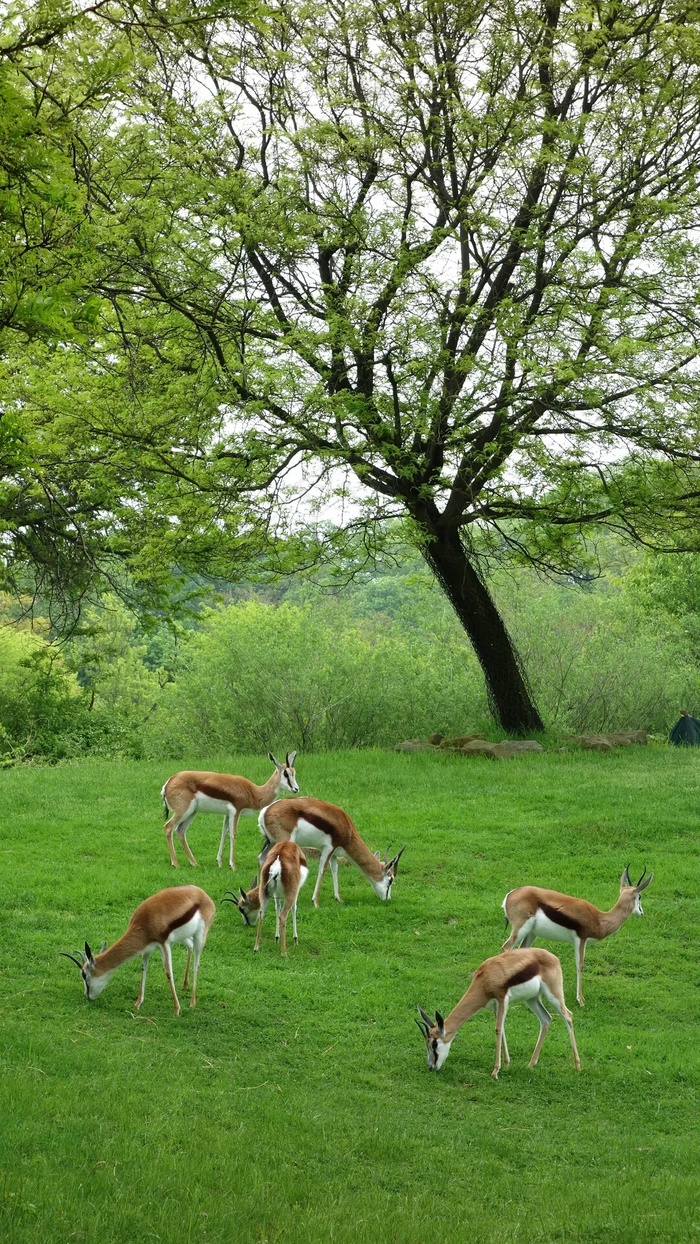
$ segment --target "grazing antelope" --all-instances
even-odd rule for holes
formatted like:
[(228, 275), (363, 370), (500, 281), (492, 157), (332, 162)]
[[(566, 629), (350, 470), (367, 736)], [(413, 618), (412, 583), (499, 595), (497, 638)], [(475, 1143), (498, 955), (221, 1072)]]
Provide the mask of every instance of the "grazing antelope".
[(358, 867), (382, 900), (389, 900), (399, 861), (405, 847), (390, 860), (382, 861), (378, 852), (373, 854), (360, 837), (351, 819), (342, 808), (310, 796), (297, 799), (278, 801), (261, 810), (258, 820), (261, 832), (268, 842), (273, 843), (289, 839), (309, 849), (314, 848), (320, 851), (319, 871), (313, 894), (313, 903), (318, 908), (320, 886), (327, 866), (330, 861), (335, 899), (340, 902), (337, 873), (339, 856), (347, 858)]
[(170, 778), (162, 788), (164, 811), (173, 813), (164, 828), (173, 867), (179, 867), (173, 843), (173, 833), (177, 833), (191, 865), (197, 864), (187, 842), (187, 830), (198, 811), (224, 813), (223, 827), (216, 864), (221, 868), (226, 836), (230, 837), (229, 866), (235, 870), (235, 840), (239, 817), (244, 812), (256, 812), (278, 797), (282, 790), (298, 793), (294, 764), (296, 752), (287, 753), (285, 765), (280, 764), (270, 752), (268, 757), (275, 767), (275, 771), (264, 785), (258, 786), (244, 777), (208, 772), (182, 771)]
[(268, 900), (274, 898), (276, 921), (275, 939), (281, 942), (281, 953), (286, 957), (286, 925), (289, 912), (292, 912), (294, 944), (298, 943), (296, 912), (298, 893), (308, 877), (306, 858), (298, 845), (290, 840), (285, 840), (276, 844), (269, 849), (262, 864), (259, 884), (256, 876), (249, 891), (240, 888), (240, 898), (228, 891), (223, 899), (236, 905), (246, 924), (250, 925), (249, 915), (254, 911), (258, 912), (256, 941), (253, 950), (259, 951), (262, 934), (262, 925)]
[(496, 1012), (496, 1054), (492, 1077), (497, 1080), (501, 1065), (501, 1047), (506, 1068), (510, 1063), (505, 1034), (505, 1020), (510, 1002), (523, 1001), (534, 1013), (540, 1024), (539, 1036), (529, 1064), (530, 1069), (535, 1066), (552, 1018), (543, 1003), (544, 998), (562, 1017), (568, 1029), (576, 1071), (581, 1068), (574, 1034), (572, 1016), (565, 1003), (561, 966), (556, 956), (542, 949), (528, 949), (502, 953), (486, 960), (475, 971), (467, 991), (445, 1020), (437, 1011), (434, 1020), (419, 1006), (420, 1020), (416, 1020), (425, 1040), (429, 1070), (440, 1070), (448, 1055), (455, 1035), (463, 1024), (482, 1009), (489, 1008)]
[(197, 886), (187, 885), (162, 890), (142, 902), (135, 910), (124, 935), (109, 948), (105, 942), (96, 957), (86, 941), (84, 955), (79, 951), (80, 958), (60, 952), (79, 966), (87, 998), (92, 1001), (103, 992), (115, 970), (138, 954), (142, 956), (141, 983), (135, 1006), (137, 1010), (143, 1004), (148, 963), (153, 950), (159, 949), (172, 994), (176, 1017), (181, 1012), (173, 978), (171, 947), (177, 943), (186, 943), (188, 953), (183, 989), (188, 987), (191, 960), (194, 955), (190, 1007), (196, 1006), (196, 989), (200, 957), (217, 907), (206, 892)]
[(617, 903), (610, 911), (602, 911), (587, 901), (550, 890), (530, 886), (516, 888), (507, 894), (502, 904), (506, 919), (512, 926), (512, 932), (501, 949), (506, 950), (522, 945), (527, 948), (538, 938), (569, 942), (574, 946), (577, 978), (577, 1003), (583, 1007), (582, 977), (587, 940), (602, 940), (618, 930), (631, 914), (643, 916), (640, 894), (653, 881), (653, 872), (645, 881), (646, 867), (636, 886), (630, 879), (628, 865), (620, 879), (620, 893)]

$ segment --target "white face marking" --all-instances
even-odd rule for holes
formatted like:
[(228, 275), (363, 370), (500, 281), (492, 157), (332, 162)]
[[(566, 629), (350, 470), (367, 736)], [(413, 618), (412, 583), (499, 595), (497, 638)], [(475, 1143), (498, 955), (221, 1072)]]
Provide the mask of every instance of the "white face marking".
[(82, 970), (86, 997), (90, 1000), (94, 1000), (103, 992), (107, 985), (112, 973), (108, 972), (102, 974), (98, 976), (93, 976), (89, 966), (86, 965)]
[(446, 1042), (438, 1036), (432, 1036), (426, 1037), (428, 1070), (439, 1070), (444, 1063), (450, 1051), (451, 1042)]
[(635, 891), (635, 900), (634, 904), (633, 913), (638, 916), (643, 916), (643, 911), (641, 901), (641, 897), (639, 893)]
[(294, 769), (289, 768), (285, 768), (281, 775), (281, 783), (282, 787), (288, 790), (292, 793), (298, 793), (299, 789), (295, 776)]

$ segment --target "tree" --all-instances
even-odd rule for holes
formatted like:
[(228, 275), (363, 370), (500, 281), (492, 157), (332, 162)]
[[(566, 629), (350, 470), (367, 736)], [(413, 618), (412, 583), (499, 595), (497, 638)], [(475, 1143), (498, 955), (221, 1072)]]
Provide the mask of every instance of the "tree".
[[(586, 532), (605, 522), (645, 541), (667, 532), (670, 516), (692, 528), (698, 501), (697, 305), (700, 126), (697, 13), (677, 0), (458, 0), (333, 0), (321, 7), (285, 1), (239, 17), (231, 6), (179, 3), (164, 8), (119, 6), (133, 47), (139, 46), (129, 110), (81, 166), (103, 270), (94, 272), (93, 287), (114, 309), (101, 339), (122, 356), (119, 444), (142, 442), (158, 458), (160, 477), (211, 499), (221, 517), (236, 507), (251, 529), (311, 485), (334, 492), (341, 470), (356, 480), (349, 503), (356, 525), (403, 514), (475, 646), (499, 721), (515, 733), (541, 726), (521, 665), (481, 573), (480, 550), (497, 547), (551, 566), (575, 563)], [(167, 407), (160, 391), (163, 374), (172, 400), (174, 377), (216, 400)], [(91, 421), (92, 434), (115, 438), (115, 416), (107, 408)]]
[(69, 0), (42, 0), (41, 4), (20, 0), (6, 8), (0, 45), (0, 370), (3, 400), (0, 406), (0, 586), (18, 595), (45, 596), (58, 623), (74, 611), (88, 590), (103, 578), (104, 498), (93, 485), (85, 489), (72, 469), (70, 447), (54, 432), (47, 440), (28, 413), (26, 394), (13, 383), (31, 342), (46, 342), (50, 351), (86, 340), (100, 305), (84, 279), (90, 257), (85, 179), (76, 175), (77, 153), (91, 150), (100, 128), (111, 120), (107, 101), (116, 97), (123, 66), (122, 35), (96, 31), (93, 19), (107, 5), (105, 0), (84, 7)]

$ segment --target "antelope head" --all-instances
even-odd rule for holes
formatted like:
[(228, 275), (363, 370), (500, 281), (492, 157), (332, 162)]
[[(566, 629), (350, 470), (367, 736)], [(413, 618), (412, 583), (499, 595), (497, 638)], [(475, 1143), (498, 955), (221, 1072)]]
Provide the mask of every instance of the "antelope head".
[(650, 885), (654, 876), (653, 872), (646, 878), (646, 866), (636, 886), (631, 879), (629, 872), (629, 866), (627, 866), (620, 879), (620, 896), (625, 895), (631, 904), (631, 914), (642, 916), (643, 912), (640, 895), (642, 891)]
[(425, 1012), (422, 1007), (418, 1006), (418, 1010), (421, 1018), (415, 1020), (421, 1031), (427, 1048), (427, 1064), (429, 1070), (439, 1070), (445, 1062), (450, 1050), (451, 1042), (445, 1039), (444, 1022), (442, 1015), (436, 1011), (434, 1020)]
[[(84, 943), (84, 952), (77, 951), (79, 958), (65, 952), (60, 952), (62, 956), (67, 958), (76, 964), (81, 973), (86, 997), (91, 1001), (98, 997), (107, 985), (111, 973), (105, 972), (98, 974), (98, 969), (95, 959), (87, 942)], [(100, 949), (99, 954), (103, 952), (107, 946), (106, 941)]]
[(384, 901), (389, 901), (391, 897), (391, 889), (397, 873), (399, 860), (405, 849), (405, 845), (393, 858), (389, 859), (389, 847), (386, 852), (386, 859), (382, 859), (379, 852), (375, 852), (375, 856), (381, 865), (382, 869), (382, 878), (377, 880), (372, 880), (372, 884), (376, 894)]
[(230, 902), (238, 908), (246, 926), (251, 926), (254, 922), (249, 918), (253, 911), (259, 911), (260, 905), (258, 878), (256, 874), (248, 892), (241, 887), (238, 896), (231, 891), (227, 891), (221, 900)]
[(294, 794), (299, 793), (299, 787), (296, 780), (294, 764), (297, 752), (286, 753), (286, 758), (284, 766), (277, 761), (271, 752), (268, 752), (268, 758), (275, 766), (278, 772), (280, 780), (279, 790), (286, 790)]

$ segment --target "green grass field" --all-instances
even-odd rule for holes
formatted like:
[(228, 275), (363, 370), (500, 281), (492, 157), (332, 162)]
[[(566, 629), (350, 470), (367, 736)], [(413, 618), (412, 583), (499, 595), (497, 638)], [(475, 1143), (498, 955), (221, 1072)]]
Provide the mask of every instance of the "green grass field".
[[(328, 875), (317, 912), (310, 906), (316, 863), (299, 901), (299, 944), (283, 963), (274, 942), (271, 910), (261, 954), (252, 956), (253, 933), (229, 904), (220, 907), (202, 959), (197, 1008), (176, 1019), (160, 960), (153, 956), (143, 1011), (134, 1013), (140, 960), (122, 966), (99, 1001), (87, 1003), (77, 969), (58, 954), (119, 937), (138, 901), (164, 886), (194, 881), (219, 900), (234, 878), (215, 866), (220, 819), (200, 814), (188, 835), (201, 867), (171, 870), (161, 826), (160, 786), (174, 768), (166, 764), (97, 762), (2, 772), (0, 1046), (1, 1060), (0, 1239), (13, 1242), (264, 1241), (420, 1242), (681, 1241), (700, 1238), (700, 1147), (698, 1097), (700, 864), (698, 858), (700, 755), (671, 749), (635, 748), (609, 755), (531, 755), (504, 762), (373, 752), (298, 757), (300, 790), (344, 805), (371, 848), (408, 843), (391, 903), (383, 905), (355, 869), (340, 869), (343, 906), (335, 904)], [(499, 950), (505, 935), (501, 903), (506, 890), (529, 881), (582, 895), (606, 908), (615, 903), (620, 872), (628, 862), (635, 877), (645, 864), (656, 876), (644, 899), (645, 914), (587, 952), (584, 1010), (576, 1007), (573, 950), (548, 944), (561, 958), (583, 1066), (574, 1073), (565, 1027), (556, 1019), (535, 1070), (526, 1068), (538, 1028), (527, 1007), (512, 1007), (507, 1024), (512, 1066), (493, 1082), (494, 1017), (484, 1012), (463, 1028), (441, 1073), (428, 1073), (415, 1005), (447, 1012), (466, 989), (473, 968)], [(250, 884), (260, 840), (254, 818), (240, 823), (236, 883)], [(262, 781), (269, 766), (260, 758), (228, 757), (225, 767)], [(174, 951), (179, 988), (186, 955)]]

